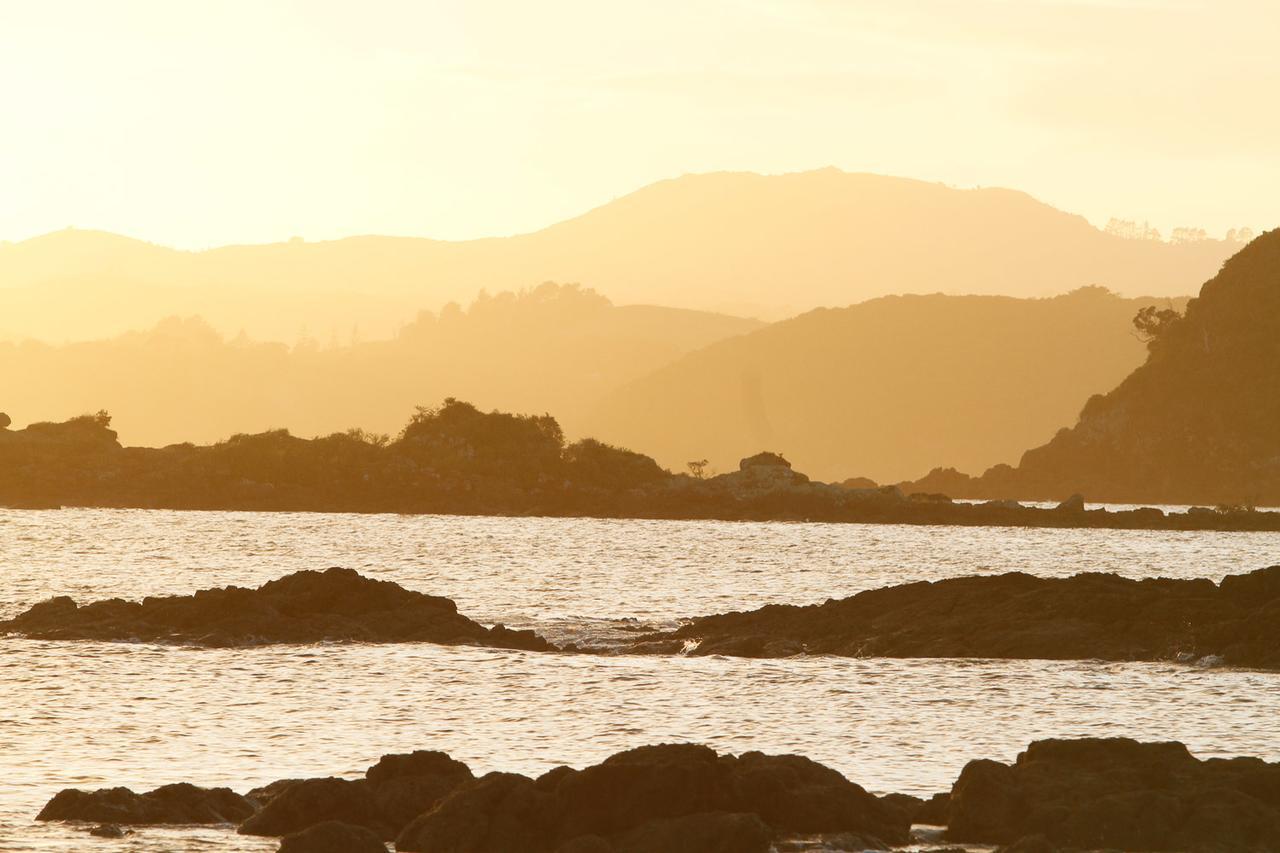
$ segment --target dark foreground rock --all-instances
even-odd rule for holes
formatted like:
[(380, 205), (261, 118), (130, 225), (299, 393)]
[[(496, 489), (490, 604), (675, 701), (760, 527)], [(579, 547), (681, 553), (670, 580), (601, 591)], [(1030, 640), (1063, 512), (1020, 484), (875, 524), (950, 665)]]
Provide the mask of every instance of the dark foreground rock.
[(332, 568), (324, 571), (298, 571), (253, 589), (232, 586), (203, 590), (188, 596), (148, 597), (141, 602), (112, 599), (81, 606), (64, 596), (43, 601), (11, 620), (0, 621), (0, 633), (11, 632), (38, 639), (169, 642), (210, 646), (230, 646), (331, 641), (389, 642), (422, 641), (453, 645), (464, 644), (543, 651), (555, 648), (534, 632), (509, 630), (500, 625), (489, 629), (458, 613), (453, 600), (405, 589), (394, 583), (367, 578), (350, 569)]
[(837, 849), (859, 851), (906, 844), (912, 823), (945, 824), (946, 843), (998, 845), (1008, 853), (1050, 853), (1060, 850), (1180, 851), (1238, 853), (1280, 850), (1280, 766), (1252, 758), (1196, 760), (1181, 743), (1144, 743), (1117, 738), (1036, 741), (1011, 764), (979, 759), (966, 765), (950, 792), (926, 800), (892, 793), (878, 798), (829, 768), (799, 756), (719, 755), (708, 747), (685, 744), (640, 747), (580, 770), (560, 766), (535, 779), (511, 773), (490, 773), (477, 779), (460, 763), (437, 751), (385, 756), (360, 779), (286, 780), (263, 789), (275, 795), (264, 805), (226, 790), (173, 784), (142, 795), (119, 788), (95, 792), (61, 791), (38, 818), (131, 824), (232, 822), (243, 815), (242, 834), (282, 835), (281, 853), (378, 853), (394, 835), (398, 853), (761, 853), (782, 850)]
[(146, 793), (136, 793), (124, 787), (87, 791), (66, 788), (52, 798), (36, 817), (40, 821), (65, 820), (85, 821), (106, 825), (117, 824), (134, 825), (239, 823), (254, 813), (255, 807), (253, 802), (227, 788), (204, 789), (184, 782), (162, 786)]
[(438, 751), (419, 751), (409, 754), (386, 755), (366, 771), (364, 779), (323, 778), (281, 781), (265, 788), (275, 790), (258, 812), (244, 821), (239, 830), (242, 834), (284, 836), (325, 821), (336, 821), (366, 829), (381, 839), (391, 840), (413, 819), (432, 808), (454, 789), (473, 778), (468, 766)]
[(495, 853), (516, 849), (537, 853), (591, 851), (601, 853), (663, 853), (670, 850), (766, 852), (773, 837), (780, 833), (856, 832), (878, 840), (879, 846), (906, 841), (910, 824), (901, 814), (832, 769), (798, 756), (719, 755), (703, 745), (662, 745), (629, 750), (585, 769), (556, 768), (535, 780), (514, 774), (492, 773), (461, 787), (406, 827), (396, 839), (397, 851), (450, 851), (454, 853)]
[(362, 827), (331, 820), (313, 825), (302, 831), (285, 836), (278, 849), (278, 853), (387, 853), (387, 848), (375, 833)]
[(1127, 851), (1280, 851), (1280, 765), (1249, 758), (1196, 760), (1181, 743), (1144, 743), (1118, 738), (1114, 739), (1051, 740), (1034, 742), (1010, 765), (988, 760), (970, 761), (955, 784), (950, 797), (948, 839), (955, 842), (1005, 844), (1018, 851), (1048, 851), (1057, 847), (1085, 849), (1111, 848)]
[(1131, 579), (1096, 572), (1065, 578), (1040, 578), (1021, 573), (914, 583), (863, 592), (851, 597), (810, 606), (772, 605), (752, 611), (695, 618), (676, 631), (641, 638), (631, 651), (653, 653), (680, 651), (689, 639), (699, 643), (691, 653), (775, 658), (799, 653), (896, 657), (946, 657), (1197, 661), (1255, 668), (1280, 668), (1280, 565), (1221, 580)]

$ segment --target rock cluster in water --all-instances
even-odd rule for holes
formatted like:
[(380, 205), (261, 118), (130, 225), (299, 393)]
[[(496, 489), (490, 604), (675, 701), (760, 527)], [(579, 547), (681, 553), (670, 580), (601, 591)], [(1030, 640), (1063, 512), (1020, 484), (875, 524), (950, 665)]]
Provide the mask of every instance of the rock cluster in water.
[(1088, 573), (1066, 578), (1042, 578), (1020, 573), (920, 582), (867, 591), (847, 598), (810, 606), (770, 605), (756, 610), (695, 618), (674, 632), (646, 636), (630, 649), (636, 652), (676, 652), (696, 640), (692, 653), (777, 658), (802, 653), (856, 656), (1203, 661), (1256, 668), (1280, 668), (1280, 565), (1226, 578), (1217, 584), (1205, 579), (1129, 579), (1110, 574)]
[[(580, 770), (560, 766), (535, 779), (512, 773), (491, 773), (476, 779), (465, 765), (437, 751), (385, 756), (359, 780), (333, 778), (283, 780), (242, 796), (178, 785), (205, 797), (233, 797), (237, 811), (221, 815), (221, 822), (238, 822), (242, 834), (283, 836), (281, 851), (376, 850), (393, 838), (397, 851), (451, 851), (455, 853), (664, 853), (681, 850), (715, 853), (767, 853), (778, 834), (838, 833), (865, 848), (879, 849), (908, 839), (910, 812), (890, 798), (877, 798), (836, 771), (798, 755), (721, 755), (703, 745), (673, 744), (632, 749)], [(158, 793), (137, 795), (122, 788), (95, 792), (61, 791), (39, 815), (41, 820), (111, 820), (117, 824), (192, 823), (192, 811), (157, 812), (144, 802)], [(101, 809), (103, 799), (127, 800), (134, 808)]]
[(394, 838), (396, 851), (471, 853), (669, 853), (765, 853), (771, 849), (801, 849), (798, 839), (822, 839), (828, 849), (884, 849), (907, 842), (912, 823), (946, 826), (938, 838), (949, 843), (1003, 845), (1006, 853), (1052, 853), (1059, 850), (1212, 851), (1227, 853), (1280, 849), (1280, 766), (1252, 758), (1197, 760), (1179, 743), (1149, 743), (1115, 738), (1036, 741), (1011, 764), (979, 759), (966, 765), (950, 791), (927, 800), (896, 794), (876, 797), (831, 769), (798, 755), (721, 755), (702, 745), (674, 744), (634, 748), (579, 771), (561, 766), (536, 778), (493, 772), (476, 779), (465, 765), (433, 750), (385, 756), (360, 779), (282, 780), (241, 796), (227, 790), (173, 784), (142, 795), (123, 789), (60, 792), (39, 815), (40, 820), (112, 821), (116, 825), (240, 822), (240, 833), (282, 837), (281, 853), (379, 853)]
[(38, 639), (170, 642), (208, 646), (229, 646), (330, 641), (397, 642), (422, 641), (544, 651), (555, 648), (536, 633), (508, 629), (500, 625), (488, 628), (458, 613), (453, 600), (405, 589), (395, 583), (367, 578), (350, 569), (334, 568), (323, 571), (299, 571), (252, 589), (232, 586), (199, 591), (189, 596), (149, 597), (140, 602), (112, 599), (81, 606), (65, 595), (41, 602), (9, 621), (0, 621), (0, 633), (11, 632)]

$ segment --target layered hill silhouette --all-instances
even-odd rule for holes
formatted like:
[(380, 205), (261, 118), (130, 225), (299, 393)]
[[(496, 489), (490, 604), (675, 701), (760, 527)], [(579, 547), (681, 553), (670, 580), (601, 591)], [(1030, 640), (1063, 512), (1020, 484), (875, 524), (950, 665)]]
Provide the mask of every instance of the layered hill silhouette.
[(1113, 386), (1143, 361), (1144, 345), (1133, 335), (1132, 319), (1143, 305), (1182, 307), (1184, 300), (1125, 299), (1096, 286), (1049, 299), (942, 295), (886, 297), (839, 309), (821, 309), (707, 346), (609, 395), (587, 422), (587, 432), (613, 442), (644, 449), (674, 471), (705, 457), (716, 470), (730, 470), (739, 458), (764, 447), (780, 449), (801, 469), (827, 481), (858, 475), (889, 483), (917, 476), (943, 459), (973, 471), (1016, 459), (1025, 448), (1045, 440), (1095, 392)]
[(998, 465), (976, 480), (940, 469), (916, 485), (947, 490), (952, 495), (982, 496), (1055, 497), (1078, 492), (1098, 500), (1176, 503), (1207, 502), (1280, 505), (1280, 229), (1262, 234), (1229, 260), (1188, 305), (1184, 315), (1151, 316), (1146, 327), (1151, 338), (1147, 360), (1110, 392), (1089, 398), (1074, 427), (1063, 429), (1048, 442), (1025, 452), (1016, 468)]
[(355, 325), (365, 338), (385, 338), (416, 310), (474, 298), (479, 290), (519, 290), (545, 280), (580, 281), (621, 304), (642, 303), (779, 318), (824, 305), (843, 305), (893, 293), (978, 293), (1042, 297), (1095, 283), (1127, 295), (1182, 295), (1213, 274), (1238, 244), (1208, 239), (1180, 244), (1120, 238), (1012, 189), (960, 189), (915, 180), (826, 169), (793, 174), (711, 173), (658, 182), (570, 220), (525, 235), (454, 242), (414, 238), (369, 236), (315, 243), (299, 241), (183, 252), (101, 232), (70, 230), (0, 247), (0, 338), (27, 337), (56, 341), (94, 339), (152, 325), (167, 316), (199, 314), (226, 335), (243, 329), (254, 338), (293, 341), (303, 329), (323, 339), (335, 330), (345, 338)]
[(21, 424), (44, 416), (62, 419), (107, 407), (114, 414), (117, 427), (127, 443), (154, 446), (183, 442), (208, 443), (231, 435), (287, 426), (303, 435), (329, 434), (357, 424), (377, 434), (397, 431), (417, 401), (462, 395), (488, 408), (560, 412), (567, 428), (577, 433), (585, 410), (614, 389), (708, 343), (759, 328), (760, 322), (704, 312), (646, 306), (617, 306), (590, 290), (547, 283), (529, 291), (485, 296), (464, 310), (454, 305), (441, 313), (422, 312), (392, 340), (331, 346), (313, 343), (294, 346), (225, 337), (199, 318), (168, 318), (150, 329), (100, 341), (61, 345), (0, 343), (0, 408)]

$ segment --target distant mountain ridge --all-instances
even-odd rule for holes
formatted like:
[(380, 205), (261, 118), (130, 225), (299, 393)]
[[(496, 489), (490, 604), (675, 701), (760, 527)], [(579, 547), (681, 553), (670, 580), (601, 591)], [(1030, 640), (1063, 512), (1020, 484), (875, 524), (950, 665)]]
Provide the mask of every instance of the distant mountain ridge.
[(1212, 240), (1178, 244), (1120, 238), (1014, 190), (960, 189), (916, 180), (826, 169), (791, 174), (716, 173), (689, 175), (653, 184), (579, 216), (524, 235), (453, 242), (416, 238), (366, 236), (314, 243), (300, 241), (184, 252), (100, 232), (68, 230), (0, 247), (0, 336), (64, 340), (97, 338), (153, 324), (166, 316), (200, 314), (225, 334), (243, 329), (256, 338), (293, 341), (303, 327), (320, 338), (358, 326), (366, 337), (387, 337), (417, 310), (472, 299), (479, 290), (519, 290), (545, 280), (582, 282), (621, 304), (642, 303), (777, 318), (825, 305), (844, 305), (894, 293), (971, 293), (1042, 297), (1097, 283), (1127, 295), (1183, 295), (1210, 276), (1238, 245)]
[(821, 309), (707, 346), (606, 396), (586, 423), (586, 431), (607, 441), (642, 449), (675, 471), (690, 461), (708, 459), (712, 468), (730, 471), (738, 459), (763, 448), (781, 451), (802, 470), (820, 479), (839, 481), (858, 475), (889, 483), (917, 476), (942, 460), (980, 470), (1002, 461), (1014, 461), (1026, 447), (1044, 440), (1094, 393), (1117, 383), (1143, 360), (1144, 346), (1133, 334), (1132, 318), (1143, 305), (1180, 308), (1185, 300), (1122, 298), (1101, 288), (1086, 288), (1047, 300), (986, 296), (916, 295), (885, 297), (838, 309)]

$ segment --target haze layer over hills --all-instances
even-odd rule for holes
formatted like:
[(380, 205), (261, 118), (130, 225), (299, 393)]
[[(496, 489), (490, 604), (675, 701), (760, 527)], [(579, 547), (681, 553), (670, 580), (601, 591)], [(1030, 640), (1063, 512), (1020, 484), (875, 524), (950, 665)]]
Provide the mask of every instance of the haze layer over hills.
[(321, 243), (293, 242), (184, 252), (100, 232), (70, 230), (0, 247), (0, 338), (34, 338), (52, 341), (95, 339), (151, 326), (168, 315), (200, 315), (228, 336), (243, 330), (258, 339), (294, 341), (304, 329), (315, 337), (387, 338), (417, 311), (470, 300), (483, 288), (493, 292), (524, 289), (546, 280), (582, 282), (620, 304), (657, 304), (779, 319), (815, 307), (848, 304), (887, 294), (940, 292), (1046, 296), (1097, 283), (1125, 295), (1182, 295), (1213, 274), (1238, 244), (1209, 239), (1177, 244), (1117, 237), (1019, 192), (1002, 189), (957, 189), (916, 180), (825, 170), (772, 176), (738, 172), (690, 175), (653, 184), (573, 219), (530, 234), (456, 242), (374, 235)]
[(169, 318), (151, 329), (101, 341), (64, 345), (0, 343), (0, 408), (20, 424), (109, 409), (124, 443), (155, 446), (184, 442), (208, 443), (238, 433), (286, 427), (301, 435), (321, 435), (353, 427), (394, 434), (416, 404), (435, 404), (447, 396), (465, 397), (484, 407), (563, 413), (565, 426), (577, 429), (583, 410), (611, 390), (707, 343), (758, 328), (759, 322), (700, 312), (645, 306), (616, 307), (595, 292), (547, 283), (529, 292), (481, 298), (465, 311), (454, 306), (438, 315), (425, 311), (393, 340), (324, 348), (226, 339), (202, 320)]
[(1109, 392), (1090, 398), (1074, 427), (1062, 430), (1047, 443), (1025, 452), (1017, 469), (995, 468), (975, 482), (944, 474), (932, 476), (928, 484), (975, 496), (1061, 497), (1077, 491), (1094, 500), (1280, 505), (1280, 229), (1259, 236), (1230, 260), (1188, 305), (1184, 316), (1159, 318), (1150, 328), (1153, 336), (1147, 361)]
[(1061, 423), (1073, 419), (1089, 396), (1118, 382), (1143, 360), (1144, 346), (1133, 334), (1132, 318), (1143, 305), (1181, 306), (1182, 300), (1124, 299), (1101, 288), (1086, 288), (1050, 299), (939, 295), (886, 297), (839, 309), (822, 309), (708, 346), (609, 395), (586, 425), (588, 434), (651, 454), (662, 464), (679, 470), (688, 461), (707, 458), (717, 470), (733, 470), (739, 458), (763, 449), (782, 451), (796, 468), (820, 479), (839, 481), (857, 475), (888, 483), (918, 475), (943, 460), (982, 469), (998, 462), (1015, 460), (1022, 451), (1050, 436)]

